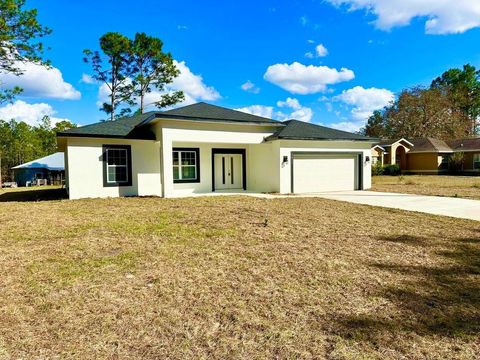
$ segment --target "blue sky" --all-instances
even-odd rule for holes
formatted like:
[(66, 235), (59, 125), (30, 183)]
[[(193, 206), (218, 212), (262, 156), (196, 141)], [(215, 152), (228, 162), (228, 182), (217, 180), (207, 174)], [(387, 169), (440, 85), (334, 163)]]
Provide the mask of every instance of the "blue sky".
[(13, 117), (33, 123), (43, 114), (49, 114), (55, 119), (68, 119), (82, 125), (95, 122), (107, 117), (99, 109), (98, 103), (105, 94), (99, 91), (100, 83), (87, 83), (91, 68), (81, 60), (84, 48), (96, 49), (100, 35), (109, 31), (117, 31), (131, 37), (138, 31), (162, 38), (166, 50), (171, 52), (182, 71), (182, 77), (172, 86), (186, 91), (188, 102), (202, 101), (276, 118), (281, 120), (291, 117), (353, 131), (362, 126), (371, 111), (388, 103), (401, 89), (418, 84), (429, 84), (432, 79), (450, 67), (459, 67), (466, 63), (480, 67), (480, 6), (477, 0), (466, 1), (396, 0), (229, 1), (71, 1), (40, 1), (29, 0), (26, 5), (38, 8), (40, 21), (54, 30), (43, 42), (51, 48), (45, 54), (55, 68), (48, 73), (35, 67), (28, 68), (23, 78), (0, 77), (3, 86), (19, 84), (26, 90), (16, 103), (1, 106), (0, 117)]

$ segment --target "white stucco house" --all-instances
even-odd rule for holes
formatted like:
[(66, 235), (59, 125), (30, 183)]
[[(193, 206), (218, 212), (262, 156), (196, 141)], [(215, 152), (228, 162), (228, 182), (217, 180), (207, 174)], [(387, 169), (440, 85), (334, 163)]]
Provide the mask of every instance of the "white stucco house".
[(225, 191), (274, 192), (284, 194), (368, 189), (371, 185), (371, 148), (376, 139), (295, 120), (290, 120), (282, 122), (204, 103), (198, 103), (167, 111), (155, 111), (114, 121), (102, 122), (68, 130), (57, 134), (59, 150), (65, 153), (66, 184), (70, 199), (127, 196), (151, 196), (174, 197), (203, 193)]

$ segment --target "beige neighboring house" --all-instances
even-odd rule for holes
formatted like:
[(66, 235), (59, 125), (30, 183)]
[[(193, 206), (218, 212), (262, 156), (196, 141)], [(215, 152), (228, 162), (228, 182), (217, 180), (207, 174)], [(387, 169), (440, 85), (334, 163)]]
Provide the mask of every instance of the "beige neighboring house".
[(462, 171), (466, 173), (475, 174), (480, 174), (480, 138), (472, 138), (455, 140), (447, 142), (436, 138), (425, 137), (425, 138), (389, 140), (382, 140), (380, 143), (373, 146), (371, 151), (373, 163), (379, 162), (383, 165), (398, 164), (403, 174), (404, 173), (435, 174), (448, 173), (448, 164), (450, 156), (455, 153), (463, 152), (463, 162)]
[(313, 193), (317, 192), (367, 189), (371, 188), (371, 147), (377, 139), (367, 137), (296, 120), (278, 121), (204, 103), (200, 103), (166, 111), (155, 111), (114, 121), (107, 121), (68, 130), (57, 134), (58, 146), (65, 156), (66, 185), (70, 199), (102, 197), (135, 196), (152, 196), (175, 197), (214, 192), (240, 192)]
[(407, 167), (407, 160), (406, 155), (413, 145), (409, 140), (402, 138), (397, 140), (389, 140), (385, 139), (381, 140), (379, 144), (375, 145), (372, 149), (372, 155), (373, 163), (376, 163), (378, 161), (383, 165), (398, 164), (401, 170), (405, 170)]
[(407, 166), (405, 170), (406, 173), (439, 174), (448, 172), (448, 162), (449, 158), (454, 152), (445, 141), (432, 138), (419, 138), (417, 139), (412, 139), (411, 142), (413, 146), (407, 153)]

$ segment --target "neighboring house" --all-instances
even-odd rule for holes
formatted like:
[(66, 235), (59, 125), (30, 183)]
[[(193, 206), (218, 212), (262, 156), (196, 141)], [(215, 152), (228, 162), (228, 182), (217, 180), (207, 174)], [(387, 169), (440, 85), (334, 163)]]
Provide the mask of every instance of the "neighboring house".
[(469, 138), (465, 139), (453, 140), (448, 143), (451, 149), (455, 152), (461, 152), (464, 154), (463, 159), (463, 171), (467, 173), (480, 173), (480, 138)]
[(460, 152), (464, 154), (463, 159), (463, 171), (467, 173), (480, 173), (480, 138), (474, 138), (455, 140), (447, 142), (437, 139), (426, 137), (427, 138), (388, 140), (383, 140), (378, 144), (372, 147), (371, 151), (373, 162), (379, 161), (383, 165), (398, 164), (403, 173), (439, 174), (448, 172), (448, 165), (449, 159), (452, 154)]
[(65, 176), (64, 155), (61, 151), (17, 166), (12, 168), (14, 175), (14, 179), (18, 186), (26, 186), (34, 183), (38, 180), (43, 180), (48, 184), (61, 184)]
[(68, 130), (57, 134), (59, 147), (65, 154), (67, 188), (71, 199), (91, 197), (140, 196), (149, 195), (171, 197), (216, 191), (237, 191), (295, 193), (366, 189), (371, 187), (370, 148), (376, 139), (295, 120), (282, 122), (204, 103), (200, 103), (166, 111), (155, 111), (110, 122), (102, 122)]
[(413, 145), (411, 142), (406, 139), (402, 138), (397, 140), (389, 140), (385, 139), (381, 140), (377, 147), (372, 150), (372, 156), (374, 156), (374, 150), (377, 157), (383, 156), (382, 157), (381, 163), (385, 165), (392, 164), (399, 164), (401, 171), (407, 168), (406, 154)]
[(384, 159), (386, 151), (383, 147), (378, 144), (371, 148), (372, 160), (372, 165), (374, 165), (378, 163), (382, 165), (384, 165)]
[(410, 140), (413, 145), (407, 153), (407, 166), (404, 172), (417, 173), (423, 173), (427, 174), (429, 173), (438, 174), (448, 172), (448, 160), (453, 151), (447, 144), (445, 141), (432, 138), (419, 138)]

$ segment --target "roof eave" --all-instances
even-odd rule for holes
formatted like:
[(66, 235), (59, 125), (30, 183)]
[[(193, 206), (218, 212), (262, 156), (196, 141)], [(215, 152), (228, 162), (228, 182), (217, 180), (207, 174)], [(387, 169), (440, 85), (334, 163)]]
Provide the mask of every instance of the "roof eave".
[(186, 121), (196, 122), (211, 123), (225, 123), (232, 124), (249, 125), (272, 126), (285, 126), (287, 125), (279, 121), (274, 120), (268, 121), (254, 121), (232, 120), (228, 120), (212, 118), (202, 117), (182, 116), (176, 115), (158, 114), (154, 114), (149, 117), (135, 127), (139, 127), (147, 124), (155, 120), (163, 120)]
[(270, 136), (264, 139), (268, 141), (273, 140), (302, 140), (323, 141), (353, 141), (370, 142), (374, 142), (377, 140), (372, 138), (362, 139), (340, 138), (325, 138), (303, 137), (299, 137), (279, 136)]

